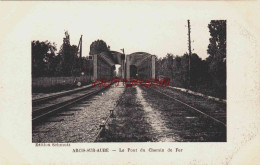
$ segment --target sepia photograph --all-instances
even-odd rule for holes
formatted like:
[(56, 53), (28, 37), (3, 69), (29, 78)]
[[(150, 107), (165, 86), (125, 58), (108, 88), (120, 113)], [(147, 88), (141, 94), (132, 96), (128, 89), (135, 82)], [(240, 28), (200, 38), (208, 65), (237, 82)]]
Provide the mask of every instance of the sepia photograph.
[[(101, 28), (94, 24), (89, 28), (75, 28), (81, 24), (76, 24), (70, 28), (58, 31), (47, 30), (49, 34), (35, 34), (31, 42), (32, 92), (32, 143), (50, 143), (57, 142), (61, 143), (88, 142), (226, 142), (227, 131), (226, 126), (226, 33), (227, 20), (210, 20), (204, 21), (172, 19), (170, 14), (169, 18), (162, 21), (152, 19), (142, 20), (138, 17), (126, 21), (118, 19), (119, 16), (108, 22), (98, 16), (93, 18)], [(132, 35), (127, 38), (123, 38), (118, 35)], [(136, 26), (142, 21), (142, 26)], [(150, 26), (156, 22), (157, 26)], [(85, 21), (89, 21), (86, 17)]]
[(260, 30), (259, 13), (260, 1), (116, 1), (75, 1), (0, 1), (0, 142), (0, 165), (48, 165), (52, 164), (73, 165), (188, 165), (258, 165), (260, 149), (260, 94), (260, 60), (259, 56)]

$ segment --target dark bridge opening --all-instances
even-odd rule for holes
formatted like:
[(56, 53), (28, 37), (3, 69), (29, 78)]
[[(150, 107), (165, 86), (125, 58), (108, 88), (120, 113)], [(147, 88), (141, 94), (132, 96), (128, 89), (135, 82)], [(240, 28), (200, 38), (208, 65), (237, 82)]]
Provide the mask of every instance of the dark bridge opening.
[(122, 66), (118, 64), (115, 64), (115, 70), (113, 74), (113, 77), (116, 78), (123, 78), (122, 75), (122, 71), (123, 73), (122, 68)]
[(138, 78), (138, 76), (137, 67), (134, 65), (130, 65), (130, 78)]

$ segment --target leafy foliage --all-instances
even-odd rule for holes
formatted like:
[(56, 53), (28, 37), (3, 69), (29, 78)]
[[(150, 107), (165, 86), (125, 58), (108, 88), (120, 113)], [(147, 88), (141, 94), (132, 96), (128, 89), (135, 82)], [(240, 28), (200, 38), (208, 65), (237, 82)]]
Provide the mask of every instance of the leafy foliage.
[(48, 41), (43, 42), (37, 41), (33, 41), (31, 42), (32, 50), (32, 59), (31, 57), (32, 63), (32, 74), (33, 76), (36, 75), (40, 76), (44, 74), (44, 73), (48, 74), (48, 73), (53, 71), (54, 67), (55, 59), (54, 61), (55, 55), (54, 51), (57, 51), (55, 43), (51, 43)]
[(91, 55), (98, 54), (102, 52), (106, 52), (110, 50), (110, 46), (107, 46), (106, 42), (105, 42), (102, 40), (98, 40), (93, 42), (92, 42), (90, 46), (90, 50), (89, 54)]
[(56, 55), (55, 51), (57, 50), (56, 47), (55, 43), (51, 43), (47, 41), (43, 42), (37, 41), (33, 41), (31, 42), (32, 48), (32, 77), (53, 76), (75, 76), (80, 75), (82, 71), (83, 72), (88, 75), (91, 75), (93, 71), (92, 67), (92, 61), (91, 61), (84, 57), (81, 59), (77, 56), (78, 49), (76, 45), (72, 45), (67, 41), (69, 40), (64, 40), (64, 42), (59, 51)]
[(212, 83), (213, 87), (222, 93), (226, 93), (226, 20), (212, 20), (208, 26), (211, 37), (209, 40), (210, 42), (207, 52), (208, 52), (209, 56), (206, 60), (207, 61), (209, 66), (209, 70), (208, 70), (212, 80)]
[(209, 40), (210, 42), (209, 46), (207, 51), (209, 55), (210, 55), (208, 60), (218, 59), (219, 60), (224, 60), (222, 59), (226, 58), (226, 20), (212, 20), (208, 26), (211, 37)]
[(216, 20), (209, 23), (208, 27), (210, 32), (211, 38), (209, 39), (210, 43), (207, 51), (209, 56), (206, 60), (202, 60), (196, 53), (191, 54), (190, 79), (190, 85), (189, 82), (189, 57), (187, 53), (182, 56), (174, 55), (169, 53), (163, 58), (156, 59), (156, 76), (162, 75), (171, 79), (171, 85), (178, 87), (189, 88), (196, 91), (219, 97), (226, 98), (226, 21), (220, 20), (221, 21)]

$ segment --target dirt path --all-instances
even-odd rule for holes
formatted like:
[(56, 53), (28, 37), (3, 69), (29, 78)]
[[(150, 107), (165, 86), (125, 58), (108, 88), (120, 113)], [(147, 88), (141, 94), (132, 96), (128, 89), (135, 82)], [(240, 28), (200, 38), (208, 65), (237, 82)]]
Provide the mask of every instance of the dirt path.
[(98, 139), (99, 142), (147, 142), (151, 141), (154, 142), (203, 142), (207, 141), (214, 142), (221, 142), (226, 141), (226, 128), (200, 115), (191, 109), (188, 108), (182, 104), (165, 97), (148, 88), (132, 87), (127, 87), (119, 100), (118, 106), (114, 109), (115, 113), (115, 118), (110, 119), (108, 126)]
[(128, 87), (123, 94), (117, 107), (115, 110), (115, 118), (111, 119), (109, 126), (106, 130), (98, 140), (98, 141), (103, 142), (147, 142), (152, 141), (156, 142), (161, 141), (176, 141), (178, 138), (174, 131), (166, 127), (163, 117), (160, 112), (156, 109), (152, 108), (148, 102), (144, 99), (143, 94), (144, 96), (143, 90), (138, 87)]

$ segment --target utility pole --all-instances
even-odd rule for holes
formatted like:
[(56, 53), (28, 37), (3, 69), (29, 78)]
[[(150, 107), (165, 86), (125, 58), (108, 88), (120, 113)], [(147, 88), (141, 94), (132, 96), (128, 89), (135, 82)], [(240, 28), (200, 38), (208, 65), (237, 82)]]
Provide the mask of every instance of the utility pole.
[(79, 41), (78, 48), (76, 49), (80, 49), (76, 51), (79, 51), (79, 55), (80, 65), (80, 71), (82, 71), (82, 34)]
[(188, 42), (189, 56), (189, 73), (188, 77), (189, 75), (188, 80), (188, 86), (190, 89), (191, 75), (191, 53), (192, 55), (191, 50), (191, 46), (190, 33), (191, 33), (190, 28), (190, 20), (188, 20)]
[(82, 72), (83, 66), (82, 53), (82, 34), (80, 40), (81, 41), (80, 44), (80, 64), (81, 66), (80, 67)]
[(80, 60), (82, 57), (82, 36), (81, 34), (80, 43)]
[(126, 54), (124, 52), (124, 48), (123, 49), (119, 49), (124, 53), (122, 54)]

